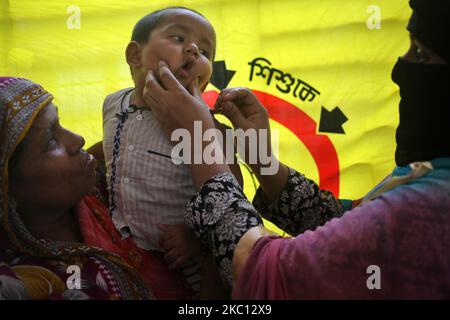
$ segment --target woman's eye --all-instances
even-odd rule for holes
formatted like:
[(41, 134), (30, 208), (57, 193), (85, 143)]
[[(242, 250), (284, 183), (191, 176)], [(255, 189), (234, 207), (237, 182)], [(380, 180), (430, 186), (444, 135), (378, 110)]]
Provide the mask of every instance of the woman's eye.
[(418, 62), (425, 62), (429, 60), (429, 58), (427, 54), (426, 54), (422, 48), (418, 47), (417, 47), (415, 51), (415, 55)]
[(54, 136), (53, 134), (48, 143), (48, 148), (49, 150), (53, 150), (57, 145), (58, 141), (57, 140)]

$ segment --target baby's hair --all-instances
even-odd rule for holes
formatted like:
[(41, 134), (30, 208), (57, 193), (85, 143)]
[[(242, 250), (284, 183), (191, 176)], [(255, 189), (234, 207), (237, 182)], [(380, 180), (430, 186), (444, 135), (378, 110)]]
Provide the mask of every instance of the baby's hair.
[(189, 11), (194, 13), (206, 19), (204, 15), (192, 9), (180, 6), (174, 6), (172, 7), (167, 7), (153, 12), (147, 15), (140, 19), (134, 27), (132, 34), (131, 40), (142, 44), (147, 42), (152, 31), (157, 27), (159, 23), (170, 11), (180, 9)]
[[(186, 10), (194, 13), (198, 15), (207, 20), (205, 16), (197, 11), (192, 9), (180, 6), (171, 6), (153, 12), (141, 18), (136, 24), (133, 29), (131, 41), (135, 41), (141, 44), (147, 43), (152, 32), (159, 24), (167, 14), (174, 10)], [(130, 71), (133, 76), (133, 71), (130, 65)]]

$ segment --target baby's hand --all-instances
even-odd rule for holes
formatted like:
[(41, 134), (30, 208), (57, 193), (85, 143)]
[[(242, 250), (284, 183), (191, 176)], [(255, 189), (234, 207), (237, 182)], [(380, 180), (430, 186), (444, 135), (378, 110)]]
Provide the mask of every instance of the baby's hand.
[(160, 247), (164, 250), (165, 254), (164, 258), (169, 264), (169, 270), (178, 269), (186, 263), (188, 259), (201, 254), (201, 244), (191, 229), (190, 229), (184, 224), (178, 224), (176, 225), (159, 225), (160, 230), (164, 231), (160, 239)]

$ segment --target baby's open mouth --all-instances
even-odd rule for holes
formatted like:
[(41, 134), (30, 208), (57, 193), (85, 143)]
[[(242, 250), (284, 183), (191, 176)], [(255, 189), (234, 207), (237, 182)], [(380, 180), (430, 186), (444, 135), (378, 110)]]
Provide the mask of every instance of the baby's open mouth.
[(192, 76), (192, 72), (191, 71), (196, 59), (192, 56), (188, 58), (187, 58), (185, 62), (181, 65), (176, 74), (177, 79), (178, 79), (186, 89), (189, 84), (190, 83), (186, 83), (186, 79), (187, 80)]
[(180, 69), (180, 70), (184, 71), (188, 74), (193, 65), (195, 61), (195, 57), (191, 56), (183, 63), (183, 64)]

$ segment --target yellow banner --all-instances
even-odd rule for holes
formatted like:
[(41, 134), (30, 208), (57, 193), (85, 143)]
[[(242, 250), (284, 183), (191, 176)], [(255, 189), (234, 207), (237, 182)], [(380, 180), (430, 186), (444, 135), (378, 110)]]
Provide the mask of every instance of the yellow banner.
[[(132, 85), (129, 68), (125, 60), (124, 50), (130, 38), (133, 26), (142, 16), (154, 10), (173, 5), (187, 6), (204, 14), (216, 29), (217, 37), (216, 74), (204, 97), (210, 104), (221, 87), (246, 86), (254, 90), (270, 111), (272, 128), (278, 130), (280, 141), (279, 155), (282, 161), (304, 173), (341, 198), (360, 198), (392, 169), (395, 146), (394, 134), (398, 119), (398, 89), (390, 80), (391, 70), (397, 58), (406, 51), (409, 42), (406, 26), (410, 11), (406, 0), (253, 0), (131, 1), (99, 0), (58, 1), (0, 0), (0, 75), (25, 77), (41, 84), (55, 95), (63, 125), (85, 137), (88, 146), (102, 139), (102, 101), (107, 94)], [(246, 194), (251, 198), (255, 189), (251, 178), (244, 168)]]

